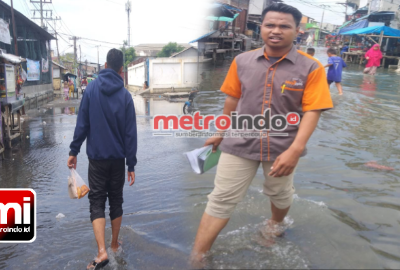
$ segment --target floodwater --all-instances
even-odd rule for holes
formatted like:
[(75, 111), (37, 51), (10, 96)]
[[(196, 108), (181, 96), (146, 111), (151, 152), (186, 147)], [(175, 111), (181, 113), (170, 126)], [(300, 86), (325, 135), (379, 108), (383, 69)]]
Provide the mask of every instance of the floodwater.
[[(208, 257), (208, 268), (225, 269), (264, 268), (321, 268), (400, 269), (400, 162), (399, 126), (400, 76), (392, 71), (379, 69), (375, 77), (363, 75), (361, 66), (355, 65), (345, 69), (343, 76), (343, 96), (338, 95), (334, 85), (330, 87), (335, 108), (323, 113), (318, 126), (308, 144), (308, 155), (301, 159), (295, 177), (296, 196), (287, 221), (291, 225), (283, 237), (277, 238), (274, 244), (266, 247), (262, 244), (259, 228), (270, 216), (269, 201), (262, 193), (262, 172), (259, 171), (242, 203), (238, 205), (228, 225), (217, 239)], [(104, 269), (185, 269), (198, 224), (213, 186), (215, 168), (198, 177), (192, 172), (183, 153), (203, 145), (205, 139), (195, 139), (152, 136), (152, 116), (159, 113), (176, 114), (180, 112), (185, 100), (169, 103), (154, 97), (147, 99), (135, 96), (134, 100), (138, 115), (138, 164), (136, 168), (136, 183), (131, 187), (125, 185), (123, 227), (121, 233), (124, 253), (110, 256), (110, 264)], [(80, 200), (69, 200), (67, 189), (68, 170), (66, 162), (79, 107), (79, 101), (61, 102), (54, 101), (38, 110), (28, 111), (23, 126), (25, 131), (22, 141), (5, 153), (5, 159), (0, 165), (0, 188), (34, 188), (37, 194), (37, 240), (31, 244), (0, 244), (0, 269), (84, 269), (97, 252), (89, 218), (89, 206), (87, 197)], [(229, 67), (229, 59), (215, 67), (206, 68), (206, 92), (202, 92), (194, 101), (202, 114), (221, 114), (225, 95), (218, 90)], [(78, 160), (78, 173), (86, 180), (88, 162), (83, 144)], [(370, 168), (363, 164), (372, 161), (395, 169), (392, 171)], [(321, 47), (315, 56), (325, 64), (327, 59)], [(110, 242), (111, 231), (108, 219), (105, 241)], [(65, 218), (55, 219), (58, 213), (63, 213)]]

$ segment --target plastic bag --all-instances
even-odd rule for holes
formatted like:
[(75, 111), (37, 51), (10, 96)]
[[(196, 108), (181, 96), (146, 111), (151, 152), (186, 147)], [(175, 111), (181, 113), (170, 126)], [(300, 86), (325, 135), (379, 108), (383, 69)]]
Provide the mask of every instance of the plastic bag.
[(71, 174), (68, 178), (68, 189), (69, 195), (71, 199), (79, 199), (84, 197), (89, 191), (90, 190), (86, 184), (76, 171), (76, 170), (72, 168), (71, 170)]
[(20, 73), (22, 80), (26, 81), (27, 79), (27, 74), (25, 70), (21, 67), (21, 75)]

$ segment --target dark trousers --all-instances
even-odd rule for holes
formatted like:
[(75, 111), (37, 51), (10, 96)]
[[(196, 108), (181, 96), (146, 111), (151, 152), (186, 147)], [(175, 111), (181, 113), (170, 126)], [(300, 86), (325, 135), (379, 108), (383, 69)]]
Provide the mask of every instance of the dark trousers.
[(105, 207), (107, 196), (109, 200), (110, 214), (111, 221), (123, 215), (122, 205), (123, 203), (123, 190), (125, 178), (125, 159), (107, 160), (95, 160), (89, 159), (89, 170), (88, 175), (90, 192), (88, 196), (90, 203), (90, 217), (92, 222), (96, 219), (101, 218), (105, 218)]

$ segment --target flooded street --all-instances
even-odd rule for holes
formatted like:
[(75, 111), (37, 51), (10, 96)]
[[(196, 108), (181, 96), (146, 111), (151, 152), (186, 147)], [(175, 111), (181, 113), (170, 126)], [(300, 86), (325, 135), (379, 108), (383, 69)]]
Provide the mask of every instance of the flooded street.
[[(376, 77), (362, 75), (362, 66), (352, 65), (345, 69), (343, 75), (344, 96), (339, 96), (334, 85), (330, 88), (335, 108), (323, 113), (318, 126), (308, 144), (308, 156), (301, 158), (295, 177), (296, 196), (287, 221), (292, 224), (283, 237), (268, 247), (262, 244), (259, 228), (270, 215), (269, 200), (262, 193), (263, 174), (260, 169), (243, 202), (238, 205), (229, 224), (217, 239), (209, 255), (210, 263), (207, 268), (226, 269), (261, 268), (353, 268), (400, 269), (400, 136), (400, 74), (379, 68)], [(213, 186), (215, 168), (200, 176), (193, 173), (183, 153), (202, 146), (206, 140), (168, 137), (152, 137), (152, 115), (159, 114), (176, 114), (182, 112), (185, 99), (172, 103), (154, 97), (147, 99), (135, 95), (138, 129), (138, 149), (135, 184), (130, 188), (126, 182), (124, 190), (124, 211), (121, 236), (124, 253), (110, 256), (110, 263), (105, 269), (185, 269), (200, 219)], [(0, 188), (33, 188), (37, 194), (37, 238), (33, 244), (1, 244), (0, 249), (0, 269), (83, 269), (95, 257), (97, 249), (89, 217), (89, 202), (87, 197), (80, 200), (71, 200), (68, 195), (67, 186), (68, 169), (66, 163), (79, 109), (79, 101), (64, 102), (57, 100), (29, 112), (24, 117), (22, 141), (5, 152), (5, 160), (0, 163)], [(195, 100), (195, 105), (202, 114), (221, 114), (225, 98), (224, 94), (218, 91), (229, 68), (230, 59), (214, 67), (207, 68), (203, 90)], [(84, 142), (78, 158), (77, 172), (87, 181), (88, 161)], [(371, 168), (364, 164), (373, 161), (395, 169), (391, 171)], [(326, 49), (320, 48), (315, 55), (323, 64), (327, 63)], [(111, 230), (107, 212), (106, 245), (111, 242)], [(65, 214), (64, 218), (55, 218), (60, 213)]]

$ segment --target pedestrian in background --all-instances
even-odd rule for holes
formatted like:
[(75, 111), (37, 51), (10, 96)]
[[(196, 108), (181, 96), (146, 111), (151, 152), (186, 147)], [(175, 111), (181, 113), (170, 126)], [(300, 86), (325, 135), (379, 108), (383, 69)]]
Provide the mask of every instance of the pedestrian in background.
[(370, 50), (369, 49), (365, 55), (366, 60), (367, 58), (367, 62), (366, 67), (363, 72), (364, 73), (371, 75), (375, 75), (378, 67), (380, 66), (381, 59), (383, 58), (382, 52), (380, 51), (380, 47), (378, 44), (374, 44)]

